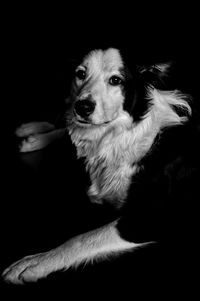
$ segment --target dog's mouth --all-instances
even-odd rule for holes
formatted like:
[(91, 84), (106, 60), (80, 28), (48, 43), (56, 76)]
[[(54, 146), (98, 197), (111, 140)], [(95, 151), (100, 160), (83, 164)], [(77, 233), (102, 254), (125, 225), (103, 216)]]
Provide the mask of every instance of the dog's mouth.
[(112, 121), (110, 120), (109, 120), (101, 122), (96, 123), (92, 121), (89, 117), (85, 118), (83, 118), (80, 116), (74, 111), (73, 112), (73, 122), (78, 125), (83, 127), (96, 126), (106, 125), (110, 123)]
[(92, 124), (90, 120), (88, 118), (86, 119), (81, 117), (77, 114), (75, 114), (77, 113), (73, 111), (73, 121), (77, 124), (84, 126), (85, 125), (87, 126)]
[(80, 119), (76, 118), (75, 123), (82, 126), (97, 126), (106, 125), (110, 123), (112, 121), (107, 121), (100, 123), (94, 123), (90, 121)]
[(77, 120), (75, 121), (81, 124), (90, 124), (92, 123), (88, 120), (87, 120), (80, 118), (76, 118), (78, 117), (74, 118)]
[(111, 122), (110, 120), (99, 123), (95, 123), (88, 119), (88, 120), (77, 117), (79, 116), (74, 116), (74, 122), (78, 125), (84, 127), (97, 126), (95, 127), (99, 126), (106, 125), (110, 123)]

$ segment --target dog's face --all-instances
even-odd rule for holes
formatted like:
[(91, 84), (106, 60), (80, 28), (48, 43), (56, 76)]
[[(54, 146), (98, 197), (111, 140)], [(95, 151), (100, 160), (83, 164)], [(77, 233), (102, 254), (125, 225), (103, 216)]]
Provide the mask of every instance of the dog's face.
[(150, 99), (148, 95), (148, 87), (161, 88), (164, 82), (164, 78), (168, 76), (169, 64), (164, 64), (150, 65), (142, 67), (136, 66), (130, 66), (125, 63), (119, 50), (114, 48), (110, 48), (106, 50), (93, 50), (84, 58), (81, 64), (77, 66), (71, 92), (70, 102), (72, 105), (68, 113), (70, 121), (81, 127), (97, 126), (106, 125), (118, 120), (122, 116), (126, 116), (130, 120), (137, 122), (143, 119), (149, 108), (150, 103)]
[(94, 125), (99, 125), (106, 124), (118, 118), (123, 110), (124, 95), (123, 90), (126, 75), (124, 69), (124, 64), (121, 55), (117, 49), (111, 48), (107, 50), (96, 50), (91, 52), (86, 56), (81, 64), (76, 68), (75, 77), (72, 87), (73, 107), (73, 111), (75, 122), (83, 126)]

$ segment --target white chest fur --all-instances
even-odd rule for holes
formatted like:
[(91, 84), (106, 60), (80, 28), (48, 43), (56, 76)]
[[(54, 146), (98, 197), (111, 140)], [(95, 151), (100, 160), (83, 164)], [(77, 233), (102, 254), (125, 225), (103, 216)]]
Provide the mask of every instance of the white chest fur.
[(77, 146), (77, 153), (78, 157), (85, 157), (86, 169), (89, 173), (91, 181), (91, 185), (88, 191), (88, 194), (93, 202), (100, 202), (105, 201), (113, 203), (118, 207), (122, 205), (127, 196), (132, 177), (138, 170), (138, 166), (137, 164), (150, 148), (154, 140), (157, 130), (150, 128), (150, 122), (148, 118), (139, 125), (135, 126), (132, 119), (128, 114), (124, 113), (118, 120), (108, 127), (103, 127), (101, 129), (84, 130), (71, 127), (69, 131), (71, 135), (72, 141)]
[(86, 169), (90, 173), (91, 184), (88, 193), (92, 201), (101, 202), (105, 200), (114, 203), (118, 208), (122, 205), (127, 196), (133, 175), (137, 173), (138, 169), (138, 163), (146, 154), (151, 148), (155, 138), (162, 128), (179, 124), (187, 120), (186, 116), (180, 117), (172, 107), (175, 106), (185, 110), (186, 113), (190, 113), (190, 108), (183, 96), (175, 92), (162, 92), (154, 89), (150, 89), (149, 94), (152, 104), (151, 108), (139, 123), (135, 124), (130, 115), (126, 112), (122, 111), (119, 117), (109, 125), (89, 128), (82, 128), (72, 124), (68, 128), (72, 141), (77, 146), (77, 157), (85, 157)]

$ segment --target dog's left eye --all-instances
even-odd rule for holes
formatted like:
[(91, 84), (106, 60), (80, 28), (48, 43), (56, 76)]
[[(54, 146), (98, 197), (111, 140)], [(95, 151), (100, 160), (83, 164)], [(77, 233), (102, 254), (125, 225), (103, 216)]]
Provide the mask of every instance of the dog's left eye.
[(118, 76), (114, 75), (115, 76), (110, 77), (109, 82), (110, 85), (116, 86), (121, 84), (122, 83), (122, 79)]
[(80, 69), (75, 72), (75, 76), (80, 80), (84, 80), (86, 77), (86, 71), (81, 69)]

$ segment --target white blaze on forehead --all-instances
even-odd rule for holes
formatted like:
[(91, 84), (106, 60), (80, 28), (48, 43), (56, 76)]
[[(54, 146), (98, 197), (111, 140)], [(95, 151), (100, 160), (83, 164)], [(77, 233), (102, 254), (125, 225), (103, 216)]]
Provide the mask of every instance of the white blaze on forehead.
[(120, 54), (118, 50), (113, 48), (109, 48), (109, 49), (102, 51), (104, 50), (95, 50), (89, 53), (84, 60), (83, 63), (88, 69), (89, 73), (95, 74), (105, 72), (110, 72), (119, 70), (123, 66), (123, 62)]
[(123, 63), (122, 58), (118, 50), (116, 49), (110, 48), (104, 52), (103, 65), (104, 70), (107, 71), (117, 70), (122, 67), (123, 67)]

